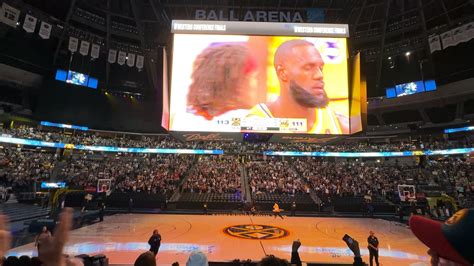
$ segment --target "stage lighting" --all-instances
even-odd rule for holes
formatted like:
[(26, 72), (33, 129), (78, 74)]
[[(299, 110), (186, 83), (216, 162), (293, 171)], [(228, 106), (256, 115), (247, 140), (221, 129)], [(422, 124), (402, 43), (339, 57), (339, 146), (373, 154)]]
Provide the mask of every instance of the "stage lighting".
[(391, 60), (393, 58), (389, 57), (388, 56), (388, 60)]
[(411, 53), (409, 51), (405, 53), (405, 56), (409, 57)]

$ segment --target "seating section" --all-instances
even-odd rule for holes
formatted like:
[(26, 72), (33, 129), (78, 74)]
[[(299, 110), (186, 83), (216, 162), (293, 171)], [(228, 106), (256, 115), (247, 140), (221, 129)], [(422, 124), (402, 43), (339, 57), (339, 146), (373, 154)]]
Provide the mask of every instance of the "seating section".
[(0, 212), (5, 215), (9, 217), (9, 221), (12, 222), (27, 220), (35, 218), (47, 217), (49, 213), (49, 208), (42, 208), (44, 207), (29, 204), (15, 203), (8, 203), (6, 204), (1, 204), (0, 208)]
[[(12, 190), (19, 203), (30, 204), (41, 202), (36, 192), (46, 194), (46, 190), (38, 188), (41, 181), (65, 181), (69, 189), (90, 191), (110, 208), (147, 208), (152, 209), (165, 208), (170, 200), (173, 208), (200, 209), (206, 203), (209, 209), (239, 208), (243, 204), (253, 203), (265, 210), (270, 210), (275, 201), (288, 210), (294, 201), (298, 210), (349, 212), (371, 211), (376, 212), (393, 212), (396, 206), (411, 208), (410, 204), (399, 200), (398, 185), (403, 184), (415, 186), (419, 203), (427, 205), (425, 197), (439, 197), (446, 193), (458, 206), (472, 206), (474, 201), (474, 169), (467, 157), (424, 157), (417, 161), (411, 158), (387, 161), (383, 158), (366, 159), (356, 158), (345, 159), (318, 157), (263, 157), (261, 152), (265, 150), (326, 151), (393, 151), (471, 147), (469, 138), (447, 139), (424, 136), (408, 141), (401, 139), (374, 143), (366, 141), (350, 141), (322, 146), (318, 144), (292, 143), (180, 142), (167, 135), (147, 136), (94, 132), (79, 132), (43, 127), (19, 127), (1, 130), (2, 135), (25, 138), (79, 144), (134, 147), (199, 148), (226, 150), (224, 155), (145, 154), (61, 150), (3, 144), (0, 153), (0, 198), (5, 201)], [(84, 207), (86, 192), (67, 194), (66, 206)], [(105, 189), (111, 189), (105, 194), (95, 194), (99, 179), (108, 180)], [(45, 212), (34, 210), (28, 215), (19, 214), (14, 220), (29, 216), (40, 216)], [(90, 209), (98, 208), (89, 202)]]
[(219, 210), (228, 209), (238, 209), (242, 204), (242, 198), (240, 192), (232, 193), (192, 193), (186, 192), (181, 194), (177, 207), (177, 208), (182, 209), (204, 209), (204, 204), (206, 204), (208, 209), (215, 209)]

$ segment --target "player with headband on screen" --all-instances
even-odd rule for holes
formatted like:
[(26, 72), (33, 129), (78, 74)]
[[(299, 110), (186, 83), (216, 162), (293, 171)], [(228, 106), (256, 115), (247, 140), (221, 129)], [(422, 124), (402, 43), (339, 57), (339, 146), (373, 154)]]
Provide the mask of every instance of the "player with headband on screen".
[(328, 105), (330, 100), (326, 94), (323, 77), (323, 72), (324, 62), (319, 52), (311, 42), (299, 39), (296, 39), (285, 42), (279, 46), (274, 56), (274, 67), (280, 83), (280, 97), (274, 102), (266, 103), (261, 103), (253, 107), (248, 117), (277, 118), (305, 118), (307, 122), (308, 133), (319, 134), (349, 134), (349, 121), (348, 117), (337, 113), (330, 109)]

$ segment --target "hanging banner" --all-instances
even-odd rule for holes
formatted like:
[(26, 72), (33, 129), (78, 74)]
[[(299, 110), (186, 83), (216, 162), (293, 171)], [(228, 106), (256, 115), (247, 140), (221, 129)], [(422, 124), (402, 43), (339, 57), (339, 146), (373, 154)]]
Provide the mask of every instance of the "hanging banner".
[(136, 55), (132, 53), (128, 53), (127, 65), (130, 67), (133, 67), (135, 64), (135, 57)]
[(81, 43), (79, 53), (84, 56), (88, 55), (90, 46), (90, 42), (85, 41), (81, 41)]
[(27, 32), (29, 33), (33, 33), (35, 31), (37, 20), (37, 18), (32, 16), (28, 14), (25, 17), (23, 25), (23, 29)]
[(96, 44), (92, 44), (91, 49), (91, 57), (95, 59), (97, 59), (99, 57), (100, 49), (100, 45)]
[(108, 62), (111, 63), (111, 64), (116, 62), (117, 52), (117, 50), (110, 49), (109, 51), (108, 58)]
[(69, 39), (69, 43), (68, 47), (69, 51), (73, 52), (73, 53), (77, 51), (78, 47), (78, 41), (79, 41), (78, 39), (74, 37), (70, 37)]
[(38, 35), (43, 39), (49, 39), (51, 34), (52, 26), (52, 25), (47, 23), (43, 21), (42, 20), (40, 27)]
[(439, 35), (429, 36), (429, 44), (431, 53), (435, 52), (436, 51), (442, 50), (441, 44), (440, 37)]
[(2, 8), (0, 10), (0, 22), (4, 22), (3, 23), (12, 27), (16, 28), (19, 18), (20, 14), (20, 10), (17, 9), (3, 2), (2, 4)]
[(464, 31), (464, 38), (466, 42), (474, 38), (474, 22), (470, 22), (470, 23), (463, 25)]
[(451, 46), (454, 46), (455, 44), (452, 34), (452, 31), (448, 31), (441, 34), (441, 42), (442, 40), (443, 49), (445, 49)]
[(460, 43), (464, 42), (464, 29), (463, 27), (459, 27), (452, 30), (453, 34), (454, 45), (458, 45)]
[(126, 60), (126, 53), (122, 51), (119, 51), (118, 56), (117, 63), (120, 65), (124, 65)]
[(137, 55), (136, 62), (136, 66), (138, 69), (142, 69), (144, 65), (144, 56), (140, 55)]

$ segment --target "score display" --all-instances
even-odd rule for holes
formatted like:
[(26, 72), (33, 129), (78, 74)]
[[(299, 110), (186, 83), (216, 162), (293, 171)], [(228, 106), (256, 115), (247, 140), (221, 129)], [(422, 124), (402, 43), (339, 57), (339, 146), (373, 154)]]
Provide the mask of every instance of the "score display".
[(334, 24), (267, 23), (246, 22), (173, 21), (171, 30), (174, 34), (169, 124), (169, 131), (234, 132), (328, 134), (350, 134), (361, 130), (351, 132), (350, 122), (352, 118), (360, 118), (360, 113), (350, 114), (347, 41), (348, 33), (348, 25)]

